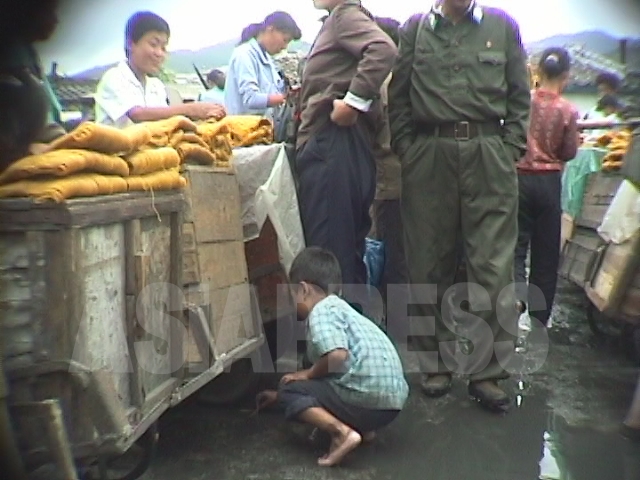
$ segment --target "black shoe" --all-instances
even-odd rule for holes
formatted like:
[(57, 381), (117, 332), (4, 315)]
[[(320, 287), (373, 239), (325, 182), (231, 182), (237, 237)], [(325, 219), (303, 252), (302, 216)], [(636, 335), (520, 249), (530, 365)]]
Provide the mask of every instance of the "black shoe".
[(472, 382), (469, 384), (468, 391), (469, 395), (481, 405), (491, 411), (498, 412), (505, 412), (509, 409), (511, 402), (509, 396), (493, 382), (484, 381), (486, 382)]
[(421, 382), (421, 389), (426, 396), (433, 398), (441, 397), (447, 394), (451, 390), (452, 382), (452, 378), (450, 374), (439, 374), (437, 375), (431, 375), (425, 378)]

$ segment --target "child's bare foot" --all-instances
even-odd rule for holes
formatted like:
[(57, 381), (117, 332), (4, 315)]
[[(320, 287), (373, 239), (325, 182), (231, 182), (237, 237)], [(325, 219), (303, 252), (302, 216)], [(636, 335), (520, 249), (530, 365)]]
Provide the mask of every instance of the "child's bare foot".
[(374, 441), (377, 437), (377, 435), (375, 431), (370, 431), (372, 432), (367, 432), (362, 435), (362, 439), (364, 443), (370, 443)]
[(351, 429), (345, 431), (345, 434), (333, 438), (330, 450), (328, 454), (318, 459), (318, 465), (328, 467), (334, 466), (338, 464), (343, 460), (345, 456), (359, 446), (362, 441), (361, 435)]

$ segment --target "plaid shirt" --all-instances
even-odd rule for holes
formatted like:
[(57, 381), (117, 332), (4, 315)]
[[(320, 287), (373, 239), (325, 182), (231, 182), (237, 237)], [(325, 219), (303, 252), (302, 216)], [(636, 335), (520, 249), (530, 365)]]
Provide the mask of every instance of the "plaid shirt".
[(332, 295), (318, 303), (311, 312), (307, 321), (307, 334), (308, 354), (311, 361), (315, 363), (323, 356), (337, 349), (346, 349), (349, 353), (344, 373), (332, 374), (327, 379), (342, 400), (349, 404), (365, 408), (385, 410), (401, 410), (408, 396), (409, 388), (404, 376), (402, 364), (396, 349), (384, 332), (371, 321), (358, 313), (342, 299)]

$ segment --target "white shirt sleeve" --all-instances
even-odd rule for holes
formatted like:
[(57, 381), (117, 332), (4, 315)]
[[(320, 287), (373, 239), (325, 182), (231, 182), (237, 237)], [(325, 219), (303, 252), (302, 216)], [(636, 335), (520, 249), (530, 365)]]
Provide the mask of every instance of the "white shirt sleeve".
[[(111, 123), (116, 124), (121, 122), (131, 109), (145, 106), (145, 99), (144, 92), (121, 74), (117, 67), (106, 72), (98, 85), (95, 100), (97, 110), (101, 109), (104, 115), (99, 115), (98, 110), (96, 113), (96, 120), (100, 123)], [(100, 117), (107, 117), (104, 122)]]

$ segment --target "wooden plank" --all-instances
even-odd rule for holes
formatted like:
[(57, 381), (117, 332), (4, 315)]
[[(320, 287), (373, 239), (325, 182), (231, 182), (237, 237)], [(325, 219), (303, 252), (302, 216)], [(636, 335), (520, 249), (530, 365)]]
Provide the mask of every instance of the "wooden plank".
[(136, 313), (136, 296), (132, 295), (126, 295), (126, 302), (125, 330), (131, 366), (130, 383), (130, 398), (131, 406), (139, 409), (143, 406), (145, 399), (141, 384), (139, 372), (140, 367), (138, 361), (135, 346), (138, 340), (138, 331), (139, 327), (137, 322)]
[(215, 290), (229, 286), (245, 283), (248, 279), (247, 267), (244, 252), (244, 243), (241, 241), (232, 241), (230, 242), (224, 242), (199, 244), (198, 252), (201, 280), (201, 284), (211, 290)]
[(124, 230), (125, 232), (125, 286), (125, 293), (128, 295), (136, 295), (140, 292), (137, 282), (135, 273), (136, 263), (136, 256), (141, 250), (140, 227), (140, 219), (133, 219), (125, 222)]
[(591, 267), (598, 254), (598, 248), (605, 244), (596, 231), (581, 227), (577, 227), (572, 238), (568, 240), (564, 250), (559, 270), (560, 275), (582, 287), (590, 280)]
[(189, 206), (189, 212), (186, 217), (188, 221), (194, 221), (196, 238), (198, 243), (237, 240), (243, 239), (240, 192), (236, 177), (232, 172), (206, 167), (186, 166), (185, 175), (188, 181), (188, 187), (185, 192), (188, 198), (186, 202)]
[(0, 231), (44, 229), (57, 229), (73, 226), (80, 227), (84, 226), (116, 223), (126, 220), (149, 216), (155, 216), (174, 211), (181, 211), (184, 206), (184, 198), (181, 191), (164, 192), (127, 194), (112, 195), (70, 200), (61, 204), (46, 203), (37, 204), (30, 200), (22, 199), (12, 199), (0, 200)]
[(210, 296), (211, 311), (210, 316), (210, 330), (214, 341), (215, 349), (218, 354), (226, 353), (250, 339), (260, 335), (255, 329), (252, 315), (250, 289), (249, 284), (243, 284), (211, 291)]
[(597, 229), (601, 224), (608, 209), (611, 204), (618, 189), (623, 180), (622, 176), (615, 173), (597, 172), (590, 175), (587, 181), (584, 194), (581, 212), (576, 221), (576, 225), (588, 228)]
[(183, 279), (183, 252), (184, 248), (183, 237), (183, 216), (182, 212), (172, 212), (170, 219), (170, 269), (169, 282), (171, 286), (169, 293), (169, 307), (172, 319), (170, 325), (170, 351), (172, 371), (174, 376), (180, 379), (184, 378), (184, 370), (185, 366), (184, 362), (183, 341), (184, 332), (183, 328), (184, 316), (184, 298), (182, 289), (184, 284)]
[(183, 253), (183, 281), (184, 285), (191, 285), (199, 283), (201, 280), (200, 268), (199, 264), (195, 234), (195, 227), (193, 223), (185, 222), (183, 225), (183, 242), (184, 246)]
[[(46, 256), (45, 245), (45, 236), (44, 232), (38, 231), (32, 231), (26, 233), (26, 240), (28, 244), (29, 262), (29, 277), (30, 299), (33, 318), (38, 320), (32, 323), (31, 330), (34, 341), (34, 358), (37, 360), (45, 360), (49, 354), (46, 339), (44, 334), (47, 297), (47, 285), (45, 281)], [(64, 319), (57, 318), (58, 322)], [(57, 324), (62, 327), (62, 323)]]

